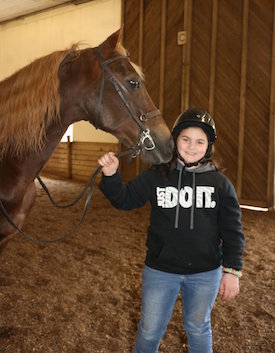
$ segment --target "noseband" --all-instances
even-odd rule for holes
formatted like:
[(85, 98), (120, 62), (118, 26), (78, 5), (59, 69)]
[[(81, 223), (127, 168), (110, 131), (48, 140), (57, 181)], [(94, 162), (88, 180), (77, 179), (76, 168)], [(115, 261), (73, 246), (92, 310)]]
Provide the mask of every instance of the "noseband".
[(98, 103), (96, 113), (95, 123), (94, 124), (97, 129), (98, 127), (98, 121), (102, 103), (102, 98), (104, 89), (105, 77), (106, 73), (109, 77), (109, 81), (111, 82), (122, 101), (124, 105), (127, 109), (132, 119), (138, 126), (140, 128), (136, 144), (132, 146), (133, 152), (133, 158), (139, 154), (143, 148), (149, 151), (155, 149), (155, 144), (153, 139), (150, 133), (150, 130), (145, 128), (144, 123), (150, 118), (160, 115), (160, 110), (157, 110), (146, 113), (142, 112), (133, 101), (131, 103), (139, 113), (139, 116), (134, 112), (125, 96), (125, 93), (129, 95), (129, 91), (119, 82), (111, 70), (108, 65), (118, 60), (124, 59), (130, 61), (129, 57), (121, 55), (108, 59), (104, 61), (98, 48), (94, 48), (92, 49), (100, 63), (102, 70), (102, 74), (100, 90)]

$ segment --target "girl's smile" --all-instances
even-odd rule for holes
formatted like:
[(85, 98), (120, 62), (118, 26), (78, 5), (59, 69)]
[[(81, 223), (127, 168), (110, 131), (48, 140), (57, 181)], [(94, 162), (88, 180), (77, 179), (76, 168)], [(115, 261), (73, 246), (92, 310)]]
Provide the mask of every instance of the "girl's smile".
[(198, 161), (204, 157), (206, 153), (208, 146), (208, 139), (206, 134), (201, 128), (197, 127), (189, 127), (181, 131), (177, 139), (177, 146), (178, 152), (183, 159), (187, 163), (193, 163)]

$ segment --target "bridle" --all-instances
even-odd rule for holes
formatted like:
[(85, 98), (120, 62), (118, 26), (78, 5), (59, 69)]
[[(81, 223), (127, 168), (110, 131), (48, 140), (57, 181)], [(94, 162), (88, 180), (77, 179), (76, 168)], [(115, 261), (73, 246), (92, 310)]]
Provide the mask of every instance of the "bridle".
[[(156, 147), (153, 139), (150, 133), (150, 130), (145, 128), (144, 124), (147, 120), (156, 116), (160, 115), (160, 110), (156, 110), (146, 113), (140, 110), (140, 109), (135, 102), (129, 102), (126, 98), (127, 94), (129, 97), (129, 92), (117, 79), (108, 65), (115, 61), (123, 59), (130, 62), (129, 56), (120, 55), (115, 57), (113, 57), (104, 61), (100, 52), (98, 48), (93, 48), (92, 50), (96, 56), (99, 62), (102, 69), (102, 73), (101, 80), (98, 103), (96, 111), (96, 115), (94, 125), (98, 129), (98, 122), (102, 104), (102, 100), (106, 75), (108, 75), (109, 79), (113, 86), (115, 90), (121, 99), (124, 105), (127, 109), (132, 119), (138, 126), (140, 128), (136, 144), (131, 147), (132, 151), (133, 149), (132, 159), (140, 153), (142, 149), (148, 150), (152, 150)], [(134, 112), (132, 108), (130, 103), (134, 106), (136, 111), (138, 111), (138, 115)]]
[[(137, 156), (141, 151), (143, 149), (151, 151), (155, 148), (155, 144), (150, 134), (150, 130), (145, 128), (144, 123), (150, 118), (160, 115), (160, 111), (156, 110), (146, 113), (142, 112), (136, 105), (131, 102), (134, 106), (135, 110), (139, 112), (139, 116), (134, 112), (124, 94), (129, 94), (128, 90), (118, 81), (108, 65), (117, 60), (124, 59), (130, 61), (129, 57), (121, 55), (108, 59), (104, 61), (98, 48), (93, 48), (93, 50), (98, 59), (102, 69), (101, 83), (95, 121), (94, 123), (90, 122), (98, 129), (98, 123), (101, 107), (106, 73), (109, 77), (109, 79), (128, 111), (132, 119), (140, 128), (136, 144), (124, 151), (117, 154), (118, 159), (124, 155), (129, 155), (133, 158)], [(49, 244), (63, 241), (69, 238), (73, 235), (83, 222), (89, 206), (93, 193), (97, 176), (101, 170), (101, 166), (100, 165), (92, 175), (80, 194), (76, 197), (74, 201), (66, 205), (58, 205), (51, 196), (49, 191), (44, 183), (38, 175), (37, 178), (40, 184), (47, 194), (53, 205), (58, 208), (66, 208), (71, 207), (81, 200), (87, 190), (89, 190), (80, 221), (74, 226), (72, 230), (62, 235), (60, 238), (51, 240), (49, 239), (40, 239), (25, 232), (17, 226), (4, 206), (0, 199), (0, 211), (11, 225), (21, 234), (25, 236), (28, 239), (40, 244)]]

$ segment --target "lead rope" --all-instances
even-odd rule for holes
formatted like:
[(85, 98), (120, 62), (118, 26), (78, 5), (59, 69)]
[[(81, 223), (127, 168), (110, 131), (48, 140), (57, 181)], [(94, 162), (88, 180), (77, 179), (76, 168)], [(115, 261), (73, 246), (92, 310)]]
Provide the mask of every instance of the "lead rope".
[[(94, 181), (94, 174), (97, 173), (97, 169), (91, 176), (89, 180), (83, 189), (80, 193), (71, 203), (67, 204), (57, 204), (51, 195), (49, 190), (46, 185), (43, 181), (40, 176), (36, 176), (38, 177), (36, 178), (46, 193), (52, 204), (57, 208), (69, 208), (73, 206), (79, 201), (80, 201), (86, 192), (89, 187), (91, 186)], [(115, 155), (118, 158), (120, 158), (127, 155), (133, 154), (133, 159), (136, 155), (136, 149), (133, 147), (129, 149), (121, 152)]]
[(20, 228), (15, 224), (10, 216), (4, 207), (2, 202), (0, 199), (0, 207), (1, 211), (6, 218), (13, 227), (21, 234), (29, 240), (33, 241), (39, 244), (47, 244), (60, 242), (65, 240), (72, 236), (77, 230), (83, 222), (84, 219), (87, 212), (90, 201), (94, 190), (95, 182), (97, 176), (101, 169), (99, 166), (93, 175), (93, 185), (92, 185), (86, 200), (85, 204), (80, 221), (74, 226), (72, 230), (66, 233), (62, 236), (59, 238), (51, 240), (52, 239), (42, 239), (35, 236), (33, 236), (27, 233)]
[[(85, 203), (80, 221), (74, 226), (72, 230), (66, 233), (62, 236), (56, 239), (42, 239), (31, 235), (27, 233), (20, 228), (16, 225), (7, 211), (4, 206), (0, 199), (0, 209), (2, 213), (11, 225), (22, 235), (29, 240), (33, 241), (39, 244), (48, 244), (61, 242), (71, 237), (78, 229), (83, 222), (87, 212), (93, 193), (95, 185), (96, 179), (98, 175), (102, 168), (103, 167), (99, 166), (92, 175), (89, 180), (87, 184), (84, 188), (80, 194), (71, 204), (67, 205), (57, 205), (51, 196), (45, 184), (42, 182), (45, 188), (42, 186), (45, 191), (55, 207), (64, 208), (69, 207), (75, 204), (82, 198), (89, 186), (90, 190), (87, 196)], [(123, 156), (128, 155), (133, 153), (133, 148), (124, 151), (117, 154), (116, 155), (117, 158), (121, 158)], [(41, 180), (40, 176), (39, 178)]]

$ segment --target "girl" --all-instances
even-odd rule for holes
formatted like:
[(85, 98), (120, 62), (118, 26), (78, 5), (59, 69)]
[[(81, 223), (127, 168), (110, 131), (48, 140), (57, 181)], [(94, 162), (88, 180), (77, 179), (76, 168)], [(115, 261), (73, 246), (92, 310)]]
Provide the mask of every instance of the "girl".
[(172, 130), (175, 143), (174, 156), (170, 163), (150, 168), (126, 184), (122, 183), (120, 175), (117, 171), (119, 162), (113, 153), (108, 153), (99, 159), (103, 174), (100, 186), (101, 190), (116, 208), (127, 210), (143, 206), (149, 200), (151, 204), (151, 216), (147, 236), (147, 251), (142, 282), (142, 310), (133, 353), (157, 353), (160, 342), (165, 332), (180, 291), (182, 295), (182, 302), (184, 325), (188, 340), (189, 353), (212, 353), (212, 336), (210, 318), (211, 311), (218, 292), (225, 299), (232, 299), (238, 294), (242, 265), (242, 259), (245, 243), (241, 220), (241, 212), (233, 185), (217, 168), (211, 158), (212, 146), (216, 139), (216, 131), (214, 121), (206, 111), (190, 108), (178, 117)]

